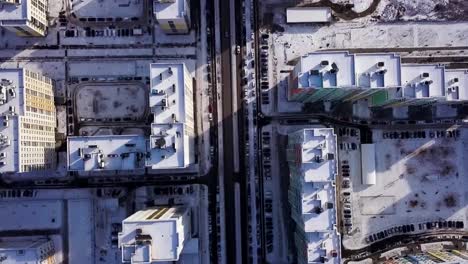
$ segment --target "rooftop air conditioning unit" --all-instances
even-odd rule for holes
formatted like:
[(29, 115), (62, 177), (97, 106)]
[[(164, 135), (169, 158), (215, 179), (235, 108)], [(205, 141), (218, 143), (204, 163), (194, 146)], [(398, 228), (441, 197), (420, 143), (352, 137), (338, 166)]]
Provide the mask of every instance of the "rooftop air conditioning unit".
[(325, 60), (321, 61), (320, 65), (323, 67), (328, 66), (329, 65), (329, 61)]
[(421, 78), (428, 78), (429, 77), (429, 73), (425, 72), (421, 74)]
[(383, 62), (378, 62), (377, 65), (377, 67), (381, 68), (385, 66), (385, 63)]
[(460, 80), (457, 78), (453, 78), (452, 81), (454, 83), (458, 82)]

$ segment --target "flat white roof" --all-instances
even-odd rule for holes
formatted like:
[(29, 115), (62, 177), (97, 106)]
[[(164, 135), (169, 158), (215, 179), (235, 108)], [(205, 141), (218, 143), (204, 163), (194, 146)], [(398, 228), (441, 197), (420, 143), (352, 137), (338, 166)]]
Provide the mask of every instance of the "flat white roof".
[[(137, 212), (123, 221), (122, 226), (122, 231), (119, 235), (119, 245), (122, 249), (123, 260), (132, 260), (135, 262), (139, 261), (145, 263), (152, 263), (152, 261), (174, 261), (178, 259), (184, 243), (190, 238), (183, 237), (189, 226), (184, 226), (184, 224), (190, 225), (189, 216), (189, 212), (190, 208), (182, 206), (168, 207), (150, 208), (143, 210)], [(142, 243), (140, 246), (136, 241), (138, 240), (151, 240), (150, 244)], [(140, 229), (139, 233), (138, 235), (136, 229)]]
[(445, 78), (446, 96), (447, 100), (468, 100), (468, 71), (465, 69), (461, 70), (445, 70)]
[(361, 144), (361, 164), (362, 184), (365, 185), (372, 185), (376, 184), (376, 163), (375, 144)]
[[(302, 206), (304, 225), (304, 230), (307, 232), (326, 232), (334, 230), (334, 226), (336, 223), (336, 214), (335, 187), (330, 183), (306, 183), (303, 185)], [(331, 208), (326, 207), (331, 205)]]
[(153, 63), (150, 65), (151, 87), (150, 96), (149, 96), (151, 112), (154, 113), (154, 123), (164, 123), (185, 122), (185, 99), (184, 78), (187, 78), (184, 64)]
[(0, 22), (4, 21), (17, 20), (24, 20), (28, 19), (27, 15), (27, 11), (28, 1), (30, 0), (21, 0), (19, 4), (18, 5), (14, 4), (0, 4)]
[(355, 54), (355, 66), (357, 85), (361, 87), (371, 88), (388, 87), (401, 87), (401, 60), (399, 56), (394, 54)]
[(286, 13), (287, 23), (311, 23), (330, 22), (332, 17), (331, 10), (329, 7), (295, 7), (293, 8), (287, 8)]
[(2, 230), (26, 230), (49, 229), (57, 229), (61, 228), (62, 224), (63, 204), (61, 200), (26, 200), (24, 201), (4, 201), (0, 202), (0, 219), (2, 219), (2, 225), (1, 223)]
[[(7, 258), (1, 262), (7, 264), (14, 264), (18, 263), (25, 264), (35, 264), (40, 263), (39, 249), (38, 248), (44, 244), (50, 241), (44, 237), (2, 237), (2, 241), (0, 241), (0, 255)], [(18, 254), (18, 250), (22, 250), (22, 254)]]
[[(19, 133), (19, 119), (18, 115), (24, 115), (24, 105), (23, 98), (24, 94), (23, 69), (0, 69), (0, 85), (2, 91), (0, 94), (0, 99), (6, 102), (0, 105), (0, 113), (2, 113), (0, 119), (0, 152), (5, 153), (8, 158), (1, 160), (7, 164), (0, 166), (0, 172), (15, 172), (19, 170), (18, 165), (19, 161), (18, 157), (19, 149), (18, 137)], [(9, 89), (13, 89), (16, 94), (14, 98), (8, 92)], [(16, 115), (10, 115), (10, 107), (14, 108)], [(4, 125), (3, 121), (5, 121), (5, 116), (8, 116), (8, 126)], [(2, 85), (1, 83), (12, 83), (9, 85)], [(6, 144), (9, 140), (10, 145)]]
[[(146, 141), (145, 137), (136, 135), (107, 135), (105, 136), (90, 136), (68, 137), (67, 141), (68, 145), (67, 149), (68, 153), (68, 169), (72, 171), (116, 170), (131, 170), (144, 168), (144, 163), (146, 152)], [(100, 160), (104, 161), (104, 167), (100, 167)]]
[(355, 85), (354, 55), (351, 55), (347, 52), (314, 52), (301, 57), (300, 64), (300, 72), (298, 78), (299, 83), (298, 88), (321, 88), (344, 87), (351, 87)]
[(185, 167), (185, 155), (189, 153), (185, 148), (186, 143), (188, 146), (188, 137), (184, 135), (184, 124), (177, 123), (171, 124), (153, 124), (151, 126), (152, 131), (149, 142), (148, 151), (150, 154), (146, 163), (154, 169), (161, 169), (179, 167)]
[(178, 18), (182, 17), (183, 12), (186, 12), (187, 7), (185, 1), (186, 0), (174, 0), (170, 1), (160, 0), (154, 0), (154, 12), (156, 16), (157, 19), (171, 19)]
[[(306, 235), (309, 242), (307, 250), (308, 263), (319, 263), (336, 264), (340, 263), (341, 258), (340, 258), (341, 236), (336, 232), (331, 232), (329, 233), (307, 233)], [(323, 261), (320, 259), (323, 258)]]
[(401, 69), (402, 75), (402, 82), (404, 94), (405, 97), (414, 98), (441, 97), (445, 96), (445, 71), (443, 66), (435, 65), (428, 65), (404, 64)]

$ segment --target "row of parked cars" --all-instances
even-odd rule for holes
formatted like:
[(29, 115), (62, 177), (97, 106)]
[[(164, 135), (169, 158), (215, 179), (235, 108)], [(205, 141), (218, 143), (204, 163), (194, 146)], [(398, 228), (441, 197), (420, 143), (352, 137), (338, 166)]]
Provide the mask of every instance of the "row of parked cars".
[(273, 193), (269, 192), (265, 195), (264, 203), (265, 219), (265, 225), (266, 245), (268, 253), (273, 251), (273, 225), (272, 210), (273, 206), (272, 201), (272, 194)]
[(384, 132), (383, 134), (383, 138), (386, 139), (402, 139), (423, 138), (456, 138), (460, 136), (460, 130), (447, 130), (449, 131), (442, 130), (439, 130), (435, 131), (428, 131), (430, 132), (422, 131), (411, 131), (389, 132)]
[(260, 43), (260, 60), (261, 82), (261, 100), (262, 104), (269, 104), (270, 102), (269, 95), (268, 66), (268, 60), (269, 56), (268, 51), (268, 44), (269, 34), (263, 33), (265, 34), (261, 34)]
[(270, 143), (271, 137), (270, 132), (266, 131), (262, 131), (262, 159), (263, 173), (266, 180), (270, 180), (272, 179), (271, 174), (271, 152)]
[[(390, 236), (410, 233), (415, 232), (416, 228), (414, 224), (405, 224), (407, 225), (402, 225), (389, 228), (383, 231), (369, 235), (366, 239), (366, 243), (372, 243), (376, 241), (384, 239)], [(436, 229), (464, 229), (464, 221), (435, 221), (433, 222), (419, 223), (417, 226), (419, 231), (429, 230)]]

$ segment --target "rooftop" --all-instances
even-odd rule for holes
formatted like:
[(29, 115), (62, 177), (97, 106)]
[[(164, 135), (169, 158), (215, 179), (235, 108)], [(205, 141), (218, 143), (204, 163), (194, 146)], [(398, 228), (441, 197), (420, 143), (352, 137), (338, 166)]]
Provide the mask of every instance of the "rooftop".
[(405, 97), (414, 98), (440, 97), (445, 96), (445, 78), (444, 76), (445, 70), (443, 66), (435, 65), (421, 65), (402, 65), (401, 71), (402, 73), (402, 82)]
[(445, 87), (448, 89), (446, 94), (447, 100), (468, 100), (468, 71), (464, 69), (462, 70), (446, 70), (445, 75)]
[(309, 23), (327, 22), (331, 21), (332, 16), (330, 7), (295, 7), (293, 8), (287, 8), (286, 13), (287, 19), (287, 23)]
[(27, 19), (27, 4), (29, 0), (21, 0), (19, 4), (0, 4), (0, 23), (1, 21), (14, 20), (23, 20)]
[[(61, 200), (26, 200), (22, 201), (6, 201), (0, 202), (0, 217), (2, 220), (2, 230), (26, 230), (49, 229), (56, 229), (61, 228), (62, 222), (62, 218), (63, 204)], [(30, 220), (34, 218), (34, 222)]]
[(144, 168), (144, 156), (146, 153), (146, 140), (144, 136), (130, 135), (119, 135), (107, 136), (92, 136), (68, 137), (68, 162), (69, 170), (74, 171), (112, 170), (131, 170)]
[(336, 221), (335, 187), (328, 183), (324, 184), (316, 183), (303, 184), (302, 206), (304, 225), (304, 230), (307, 232), (322, 232), (333, 231)]
[(122, 247), (122, 259), (128, 262), (137, 263), (152, 263), (152, 261), (172, 261), (177, 260), (184, 244), (188, 238), (184, 236), (189, 232), (190, 227), (185, 225), (190, 225), (190, 210), (188, 207), (179, 206), (175, 207), (148, 208), (137, 212), (123, 221), (122, 231), (119, 235), (119, 247)]
[(154, 113), (154, 123), (164, 123), (185, 122), (185, 105), (184, 86), (184, 78), (188, 77), (183, 64), (176, 64), (154, 63), (150, 65), (151, 86), (151, 90), (149, 99), (151, 112)]
[[(309, 263), (340, 263), (339, 253), (341, 245), (340, 239), (340, 235), (335, 232), (330, 233), (308, 233), (307, 236), (309, 242), (307, 252)], [(333, 257), (333, 253), (337, 255), (337, 257)], [(324, 257), (323, 261), (319, 260)]]
[[(19, 122), (18, 115), (23, 115), (24, 110), (20, 98), (23, 98), (23, 69), (0, 69), (0, 103), (0, 113), (2, 113), (0, 128), (0, 152), (5, 154), (8, 159), (5, 161), (5, 165), (0, 167), (0, 172), (9, 172), (18, 171), (18, 161), (17, 157), (19, 148), (17, 137), (19, 128), (18, 124)], [(15, 96), (13, 97), (9, 90), (15, 91)], [(10, 114), (13, 112), (17, 114)]]
[(354, 55), (351, 55), (347, 52), (314, 52), (301, 57), (300, 63), (299, 84), (299, 88), (305, 88), (310, 87), (321, 88), (344, 87), (351, 87), (355, 85)]
[(357, 84), (361, 87), (369, 88), (388, 87), (401, 87), (401, 61), (399, 56), (394, 54), (355, 54), (355, 65)]
[(185, 167), (185, 156), (189, 154), (185, 149), (185, 143), (188, 144), (188, 140), (184, 134), (184, 124), (176, 123), (172, 124), (151, 124), (152, 135), (150, 137), (148, 151), (149, 149), (150, 155), (147, 160), (147, 165), (152, 167), (154, 169), (158, 169), (180, 167)]
[(186, 4), (186, 0), (155, 0), (154, 3), (154, 13), (156, 14), (156, 18), (159, 19), (171, 19), (183, 17), (183, 13), (186, 12), (187, 7)]

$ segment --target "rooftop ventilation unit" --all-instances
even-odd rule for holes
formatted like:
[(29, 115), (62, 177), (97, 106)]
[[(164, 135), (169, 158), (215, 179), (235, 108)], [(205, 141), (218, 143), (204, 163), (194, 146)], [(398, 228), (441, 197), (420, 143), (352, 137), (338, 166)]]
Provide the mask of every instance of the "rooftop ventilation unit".
[(452, 81), (454, 83), (458, 82), (460, 80), (457, 78), (453, 78)]
[(170, 66), (168, 69), (168, 72), (171, 76), (173, 73), (172, 69)]
[(431, 80), (426, 80), (428, 81), (424, 81), (424, 85), (429, 85), (433, 83), (433, 81)]
[(318, 76), (320, 74), (319, 70), (310, 70), (309, 73), (309, 75)]
[(378, 74), (381, 75), (384, 75), (387, 71), (387, 69), (382, 69), (384, 70), (380, 70), (376, 73)]
[(320, 64), (323, 68), (324, 67), (329, 65), (329, 61), (325, 60), (323, 62), (322, 60)]
[(421, 74), (421, 78), (428, 78), (429, 77), (429, 73), (425, 72)]
[(381, 68), (385, 66), (385, 63), (383, 62), (378, 62), (377, 65), (378, 68)]

